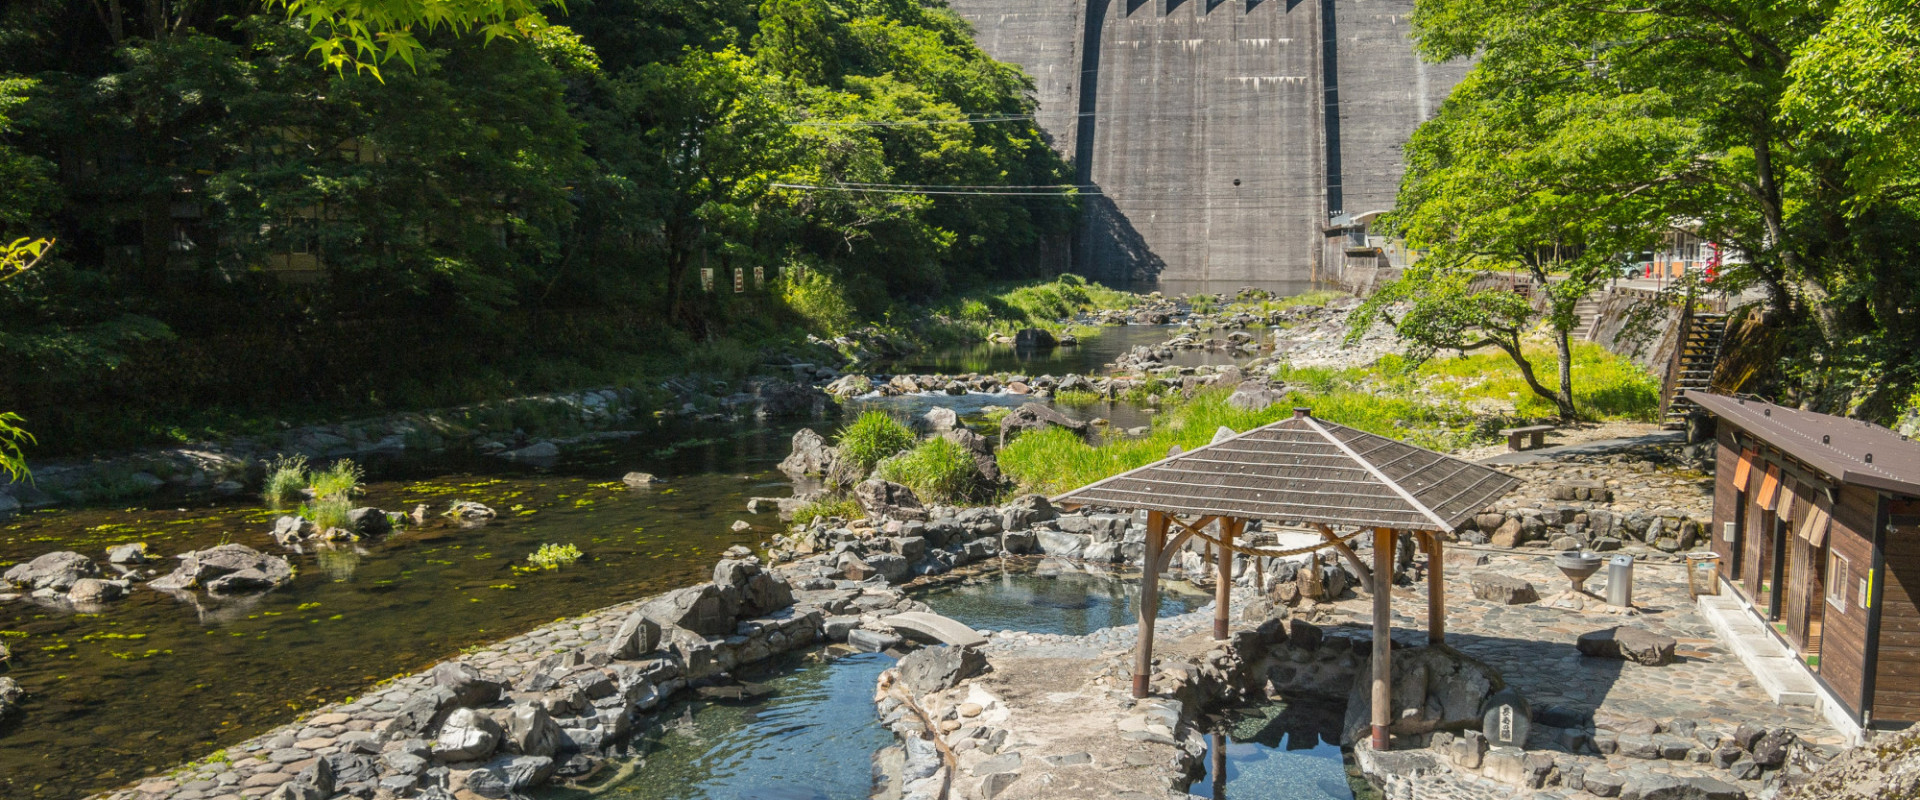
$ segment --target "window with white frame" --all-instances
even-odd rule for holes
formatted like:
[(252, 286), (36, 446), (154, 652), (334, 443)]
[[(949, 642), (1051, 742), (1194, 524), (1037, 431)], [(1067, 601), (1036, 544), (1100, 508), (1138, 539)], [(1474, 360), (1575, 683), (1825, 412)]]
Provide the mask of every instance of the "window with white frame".
[(1828, 557), (1826, 582), (1826, 593), (1827, 601), (1843, 612), (1847, 610), (1847, 595), (1850, 582), (1849, 577), (1850, 561), (1837, 551), (1830, 551)]

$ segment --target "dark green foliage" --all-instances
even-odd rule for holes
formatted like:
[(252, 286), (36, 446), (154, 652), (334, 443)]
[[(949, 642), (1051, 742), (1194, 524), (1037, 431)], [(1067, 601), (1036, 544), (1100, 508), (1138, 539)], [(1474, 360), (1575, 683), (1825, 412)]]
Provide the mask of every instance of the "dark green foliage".
[[(899, 0), (600, 0), (567, 4), (556, 26), (511, 39), (425, 35), (410, 68), (386, 67), (379, 78), (325, 69), (309, 51), (310, 36), (253, 0), (155, 1), (111, 29), (87, 0), (30, 0), (0, 10), (0, 237), (57, 236), (53, 260), (0, 288), (0, 394), (50, 452), (233, 432), (234, 421), (272, 414), (359, 413), (616, 382), (682, 369), (730, 377), (759, 368), (768, 350), (801, 348), (803, 332), (839, 333), (959, 287), (1039, 273), (1034, 248), (1069, 225), (1071, 199), (917, 196), (778, 188), (779, 183), (1043, 184), (1065, 182), (1066, 168), (1029, 121), (884, 127), (837, 124), (873, 120), (937, 121), (1032, 112), (1027, 78), (975, 49), (961, 21), (943, 8)], [(156, 28), (146, 14), (157, 8), (178, 24)]]
[(837, 442), (841, 456), (850, 459), (863, 473), (872, 470), (880, 461), (913, 447), (916, 439), (910, 429), (887, 413), (880, 411), (869, 411), (864, 413), (840, 433)]

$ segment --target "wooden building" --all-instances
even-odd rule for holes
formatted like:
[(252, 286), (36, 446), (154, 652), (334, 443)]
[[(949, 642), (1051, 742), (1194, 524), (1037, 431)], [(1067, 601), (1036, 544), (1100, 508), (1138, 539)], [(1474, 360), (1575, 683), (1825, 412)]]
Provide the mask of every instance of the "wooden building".
[(1899, 728), (1920, 721), (1920, 444), (1872, 423), (1691, 390), (1685, 396), (1716, 419), (1717, 456), (1712, 548), (1719, 557), (1722, 586), (1736, 593), (1794, 653), (1849, 717), (1864, 727)]

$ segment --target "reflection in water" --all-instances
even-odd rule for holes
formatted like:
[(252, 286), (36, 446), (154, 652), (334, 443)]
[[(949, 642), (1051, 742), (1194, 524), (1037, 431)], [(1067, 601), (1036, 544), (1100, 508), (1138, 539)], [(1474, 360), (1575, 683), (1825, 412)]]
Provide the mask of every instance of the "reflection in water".
[[(976, 628), (1078, 636), (1102, 628), (1130, 625), (1137, 622), (1139, 590), (1137, 581), (1069, 570), (1047, 573), (1025, 571), (1000, 571), (970, 582), (932, 589), (919, 597), (937, 612)], [(1197, 593), (1182, 592), (1164, 585), (1158, 615), (1166, 617), (1187, 613), (1209, 602), (1210, 597)]]
[(539, 796), (553, 800), (594, 796), (611, 800), (834, 800), (869, 796), (873, 783), (872, 754), (892, 743), (893, 736), (877, 722), (872, 700), (879, 674), (895, 663), (884, 654), (855, 654), (829, 660), (818, 652), (804, 656), (789, 656), (762, 673), (772, 694), (757, 702), (685, 701), (671, 706), (655, 718), (664, 722), (641, 732), (635, 740), (641, 766), (609, 786), (586, 789), (553, 788)]
[(1350, 800), (1372, 796), (1363, 781), (1350, 781), (1338, 743), (1345, 704), (1313, 697), (1278, 700), (1237, 714), (1233, 721), (1208, 737), (1207, 773), (1189, 788), (1189, 794), (1221, 800)]

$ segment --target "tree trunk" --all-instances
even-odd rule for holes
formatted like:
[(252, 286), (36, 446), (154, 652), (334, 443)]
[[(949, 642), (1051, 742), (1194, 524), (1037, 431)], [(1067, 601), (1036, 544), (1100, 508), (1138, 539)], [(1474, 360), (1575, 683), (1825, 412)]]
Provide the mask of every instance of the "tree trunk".
[(1554, 399), (1563, 423), (1575, 422), (1576, 410), (1574, 405), (1571, 373), (1572, 367), (1570, 331), (1557, 328), (1555, 339), (1558, 359), (1559, 375), (1559, 393)]
[[(1554, 403), (1561, 419), (1570, 422), (1574, 417), (1574, 410), (1570, 401), (1563, 398), (1557, 393), (1540, 382), (1531, 361), (1524, 356), (1517, 332), (1510, 340), (1495, 338), (1492, 342), (1509, 356), (1519, 369), (1524, 380), (1532, 391), (1538, 396)], [(1563, 382), (1568, 370), (1563, 365)], [(1562, 349), (1563, 355), (1569, 351)]]

